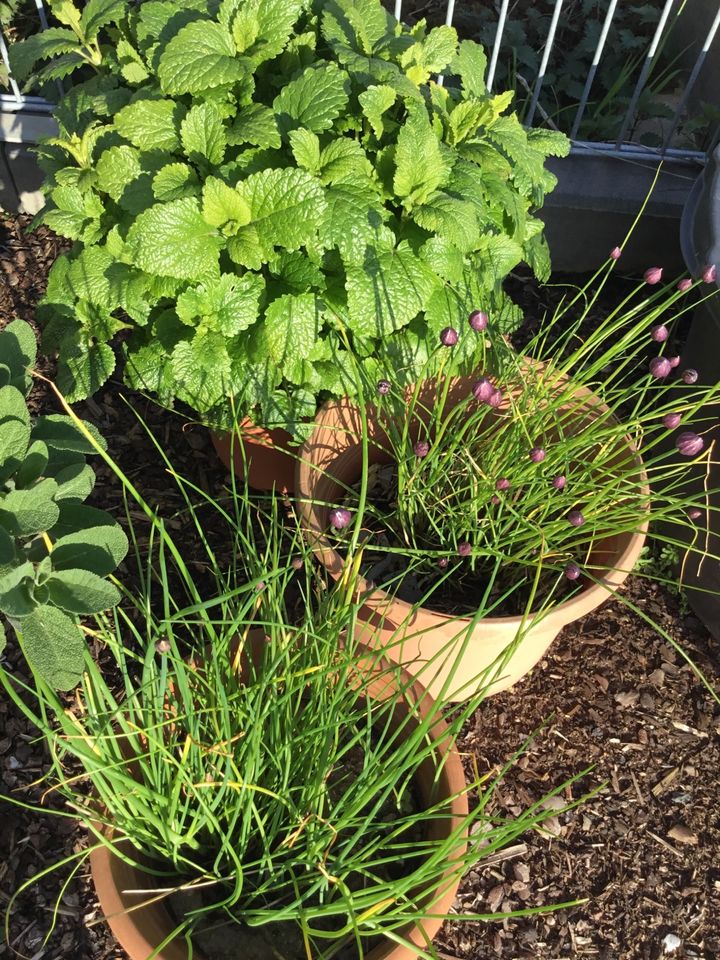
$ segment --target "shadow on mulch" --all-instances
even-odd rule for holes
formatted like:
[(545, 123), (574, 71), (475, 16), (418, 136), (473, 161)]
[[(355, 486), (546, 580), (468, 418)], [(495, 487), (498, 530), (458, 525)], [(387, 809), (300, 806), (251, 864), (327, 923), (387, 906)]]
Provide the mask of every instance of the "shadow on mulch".
[[(637, 615), (616, 600), (565, 631), (525, 683), (482, 704), (460, 743), (468, 764), (483, 772), (497, 770), (531, 733), (545, 723), (527, 751), (505, 778), (496, 796), (495, 815), (512, 818), (552, 788), (594, 763), (594, 770), (565, 794), (568, 801), (605, 782), (600, 794), (575, 810), (562, 814), (558, 800), (544, 830), (525, 834), (515, 847), (491, 856), (465, 877), (455, 909), (504, 913), (587, 897), (586, 902), (558, 912), (485, 924), (458, 921), (444, 927), (436, 943), (443, 957), (464, 960), (553, 960), (578, 956), (603, 960), (711, 960), (720, 956), (720, 712), (685, 660)], [(218, 492), (226, 478), (201, 427), (182, 429), (183, 421), (113, 382), (79, 410), (100, 428), (114, 457), (148, 500), (169, 517), (182, 508), (159, 454), (121, 394), (129, 397), (178, 470), (207, 490)], [(21, 895), (12, 907), (9, 946), (0, 945), (0, 952), (47, 960), (120, 960), (123, 956), (101, 918), (85, 867), (61, 898), (54, 931), (45, 945), (64, 872), (48, 875)], [(0, 802), (0, 911), (23, 882), (83, 845), (87, 838), (70, 822)], [(25, 237), (23, 219), (0, 218), (0, 326), (17, 315), (31, 321), (48, 268), (63, 245), (45, 230)], [(29, 786), (47, 770), (47, 754), (29, 724), (10, 703), (0, 702), (0, 772), (4, 792), (36, 804), (43, 788)], [(720, 686), (719, 655), (700, 623), (680, 610), (676, 596), (634, 577), (627, 587), (627, 597), (688, 651), (715, 686)], [(107, 468), (96, 460), (95, 502), (121, 517), (123, 507)], [(548, 296), (522, 278), (514, 289), (527, 312), (542, 312)], [(33, 396), (38, 410), (57, 409), (55, 400), (40, 383)], [(8, 660), (19, 676), (24, 671), (10, 649)]]

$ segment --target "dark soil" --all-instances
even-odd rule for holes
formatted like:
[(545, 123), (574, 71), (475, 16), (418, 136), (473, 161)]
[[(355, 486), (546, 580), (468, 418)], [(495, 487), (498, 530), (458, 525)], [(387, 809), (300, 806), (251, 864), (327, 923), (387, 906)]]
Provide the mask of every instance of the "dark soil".
[[(544, 830), (527, 833), (514, 848), (487, 857), (465, 878), (456, 905), (457, 912), (503, 913), (573, 900), (585, 901), (554, 913), (482, 923), (457, 922), (445, 926), (436, 944), (447, 960), (556, 960), (578, 956), (606, 960), (720, 958), (720, 710), (672, 644), (621, 603), (614, 601), (563, 633), (528, 679), (513, 690), (485, 701), (460, 742), (470, 770), (495, 771), (542, 725), (527, 751), (506, 775), (496, 797), (497, 813), (510, 817), (592, 763), (594, 769), (565, 793), (569, 799), (600, 786), (599, 793), (576, 810), (562, 814), (555, 805)], [(220, 490), (224, 477), (204, 432), (112, 382), (82, 412), (103, 431), (112, 454), (151, 502), (181, 530), (180, 504), (160, 456), (123, 397), (135, 405), (178, 470), (207, 490)], [(99, 912), (85, 865), (62, 895), (56, 917), (53, 911), (67, 868), (43, 877), (13, 902), (9, 920), (9, 945), (0, 939), (0, 955), (49, 960), (122, 960)], [(4, 911), (21, 885), (85, 844), (87, 838), (68, 821), (0, 801), (0, 910)], [(61, 247), (46, 231), (25, 237), (18, 220), (0, 220), (0, 325), (17, 315), (31, 321), (47, 269)], [(38, 804), (42, 790), (36, 783), (47, 769), (47, 754), (32, 728), (10, 703), (0, 701), (0, 773), (3, 791), (21, 803)], [(714, 686), (720, 686), (720, 656), (699, 621), (681, 611), (677, 597), (658, 586), (632, 578), (625, 596), (692, 656)], [(120, 516), (124, 508), (106, 468), (97, 464), (96, 502)], [(527, 313), (541, 313), (547, 293), (534, 294), (532, 284), (516, 281)], [(37, 410), (56, 410), (56, 400), (40, 384), (33, 395)], [(5, 663), (21, 677), (24, 672), (10, 642)]]

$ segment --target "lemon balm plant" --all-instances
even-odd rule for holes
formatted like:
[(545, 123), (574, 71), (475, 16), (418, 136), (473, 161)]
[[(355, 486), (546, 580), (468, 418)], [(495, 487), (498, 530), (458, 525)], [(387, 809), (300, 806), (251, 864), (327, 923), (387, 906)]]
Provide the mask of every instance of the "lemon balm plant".
[[(205, 538), (200, 553), (192, 549), (192, 566), (159, 517), (140, 501), (151, 522), (150, 536), (135, 535), (141, 587), (110, 615), (100, 618), (97, 633), (105, 648), (101, 667), (89, 654), (73, 710), (37, 674), (29, 685), (0, 670), (4, 690), (46, 735), (54, 763), (49, 788), (64, 797), (91, 835), (91, 847), (46, 870), (83, 865), (89, 853), (95, 886), (112, 929), (132, 960), (214, 957), (214, 937), (235, 942), (241, 956), (389, 958), (437, 956), (429, 941), (448, 910), (462, 872), (549, 815), (542, 801), (508, 820), (492, 809), (492, 794), (502, 772), (466, 785), (454, 739), (478, 702), (470, 702), (445, 723), (424, 688), (390, 660), (354, 642), (355, 580), (350, 571), (338, 591), (320, 590), (297, 533), (282, 528), (275, 499), (268, 512), (242, 488), (215, 502), (175, 475), (189, 505), (184, 521), (202, 537), (212, 511), (212, 528), (224, 522), (235, 560), (229, 566)], [(197, 563), (211, 573), (198, 587)]]
[[(485, 55), (477, 43), (458, 40), (453, 28), (402, 27), (374, 0), (190, 0), (184, 4), (90, 1), (81, 11), (69, 0), (54, 0), (51, 8), (59, 24), (13, 48), (15, 75), (26, 78), (37, 64), (42, 80), (80, 71), (56, 111), (60, 134), (43, 146), (48, 204), (38, 219), (75, 244), (54, 266), (41, 311), (46, 346), (59, 354), (59, 384), (71, 401), (95, 392), (115, 368), (112, 340), (121, 331), (128, 383), (154, 392), (166, 403), (183, 400), (211, 423), (227, 424), (230, 395), (237, 410), (264, 425), (282, 425), (297, 434), (323, 397), (344, 394), (352, 385), (342, 361), (345, 346), (360, 358), (374, 354), (380, 339), (391, 338), (400, 357), (414, 358), (425, 335), (457, 323), (473, 303), (483, 303), (508, 330), (518, 321), (518, 312), (502, 292), (501, 281), (519, 261), (528, 261), (542, 278), (550, 268), (541, 222), (532, 215), (556, 181), (543, 165), (547, 155), (567, 152), (567, 139), (551, 131), (525, 131), (509, 110), (512, 94), (489, 95), (484, 85)], [(350, 316), (350, 338), (340, 349), (336, 336), (337, 316)]]
[[(498, 658), (497, 690), (515, 681), (537, 661), (561, 627), (602, 603), (627, 578), (640, 554), (648, 525), (660, 540), (681, 550), (681, 529), (689, 530), (690, 551), (710, 564), (719, 558), (707, 555), (706, 533), (712, 504), (707, 487), (693, 494), (684, 492), (688, 463), (709, 464), (716, 454), (703, 435), (711, 427), (702, 409), (719, 395), (720, 385), (699, 386), (697, 371), (680, 368), (667, 349), (672, 324), (695, 305), (686, 303), (690, 279), (675, 286), (660, 286), (662, 271), (652, 268), (631, 293), (592, 324), (587, 321), (620, 253), (616, 250), (588, 285), (564, 301), (519, 355), (482, 312), (472, 311), (461, 328), (442, 331), (430, 353), (423, 376), (411, 387), (393, 384), (394, 368), (388, 363), (379, 381), (361, 380), (366, 409), (353, 402), (328, 405), (318, 416), (316, 430), (301, 451), (298, 488), (304, 520), (316, 552), (335, 576), (360, 542), (375, 561), (366, 568), (367, 619), (393, 631), (402, 622), (409, 633), (426, 635), (407, 651), (415, 658), (454, 635), (470, 630), (476, 639), (463, 648), (489, 665)], [(453, 358), (463, 339), (475, 339), (482, 362), (473, 372)], [(480, 667), (468, 660), (463, 669), (474, 677)], [(381, 588), (393, 584), (391, 599)], [(384, 369), (382, 357), (371, 374)]]

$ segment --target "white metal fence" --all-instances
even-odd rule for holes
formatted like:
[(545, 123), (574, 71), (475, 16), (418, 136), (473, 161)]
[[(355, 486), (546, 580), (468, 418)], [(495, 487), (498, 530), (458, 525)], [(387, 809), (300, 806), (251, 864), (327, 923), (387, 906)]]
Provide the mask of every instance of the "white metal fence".
[[(717, 6), (693, 66), (688, 70), (684, 84), (676, 91), (672, 116), (664, 120), (662, 141), (654, 148), (638, 143), (632, 134), (639, 104), (657, 60), (661, 45), (676, 16), (695, 16), (703, 0), (657, 0), (659, 16), (643, 56), (639, 60), (637, 77), (627, 106), (617, 117), (617, 135), (603, 141), (578, 139), (607, 50), (608, 37), (619, 8), (618, 0), (607, 0), (607, 8), (591, 61), (587, 65), (587, 73), (582, 92), (573, 107), (574, 117), (568, 129), (576, 152), (608, 151), (638, 158), (675, 157), (679, 159), (704, 159), (704, 150), (673, 147), (674, 138), (711, 53), (720, 51), (720, 1)], [(552, 122), (542, 107), (541, 99), (549, 65), (557, 53), (555, 44), (564, 10), (571, 4), (567, 0), (555, 0), (536, 73), (528, 85), (529, 97), (523, 120), (528, 125)], [(508, 23), (523, 19), (523, 11), (534, 4), (531, 0), (485, 0), (484, 6), (491, 10), (496, 18), (493, 42), (489, 54), (487, 85), (491, 90), (496, 80), (499, 58), (507, 44)], [(0, 32), (0, 54), (8, 75), (6, 92), (0, 92), (0, 113), (49, 113), (52, 107), (42, 97), (22, 92), (11, 74), (8, 56), (8, 38)], [(420, 12), (438, 9), (446, 3), (444, 21), (451, 26), (462, 7), (469, 15), (480, 6), (478, 0), (430, 0), (421, 6)], [(48, 28), (47, 15), (43, 0), (29, 0), (35, 9), (39, 29)], [(395, 17), (402, 19), (413, 5), (409, 0), (393, 0)], [(716, 106), (720, 108), (720, 83), (717, 83)], [(4, 128), (0, 123), (0, 140)], [(703, 9), (714, 6), (710, 1)]]

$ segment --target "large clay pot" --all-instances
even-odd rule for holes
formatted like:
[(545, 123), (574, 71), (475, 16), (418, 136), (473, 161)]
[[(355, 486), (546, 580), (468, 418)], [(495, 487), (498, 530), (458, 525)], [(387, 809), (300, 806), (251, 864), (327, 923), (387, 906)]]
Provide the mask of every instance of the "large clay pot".
[[(474, 618), (445, 615), (421, 606), (413, 606), (361, 580), (358, 593), (365, 599), (358, 615), (358, 636), (369, 645), (381, 645), (387, 654), (407, 666), (438, 700), (461, 700), (485, 686), (491, 695), (511, 687), (537, 664), (562, 628), (598, 607), (625, 581), (639, 557), (645, 541), (646, 525), (640, 525), (637, 531), (608, 537), (595, 545), (591, 558), (593, 565), (604, 570), (597, 583), (589, 580), (575, 596), (550, 608), (539, 618), (517, 616)], [(327, 404), (316, 417), (316, 427), (299, 455), (296, 479), (296, 497), (305, 533), (315, 554), (335, 580), (343, 571), (343, 556), (330, 544), (328, 513), (334, 503), (341, 502), (347, 488), (358, 480), (362, 472), (361, 419), (356, 405), (346, 400)], [(384, 431), (372, 410), (368, 411), (368, 464), (391, 462)], [(635, 462), (646, 492), (646, 477), (640, 457), (628, 437), (627, 446), (617, 453), (625, 462)], [(587, 404), (588, 416), (608, 408), (587, 389), (578, 387), (574, 394)], [(450, 392), (449, 403), (469, 394), (475, 377), (457, 379)], [(562, 387), (568, 380), (559, 376), (557, 383)], [(578, 429), (582, 429), (582, 417), (577, 418)]]
[(242, 420), (234, 437), (231, 432), (219, 434), (211, 431), (211, 440), (220, 459), (229, 471), (232, 458), (235, 475), (240, 479), (244, 479), (247, 465), (247, 479), (250, 486), (257, 490), (266, 491), (274, 490), (280, 493), (292, 493), (294, 485), (296, 451), (291, 434), (282, 428), (269, 429), (257, 426), (248, 420)]
[[(442, 755), (442, 766), (428, 756), (419, 769), (416, 783), (421, 802), (429, 808), (446, 800), (447, 818), (433, 818), (428, 822), (426, 840), (434, 840), (450, 836), (457, 831), (468, 812), (465, 777), (459, 753), (450, 739), (447, 725), (437, 711), (436, 705), (420, 683), (405, 675), (406, 692), (400, 697), (389, 673), (365, 679), (368, 696), (377, 700), (396, 697), (396, 707), (392, 720), (396, 728), (410, 715), (416, 725), (429, 716), (437, 716), (428, 734), (438, 746), (438, 761)], [(162, 899), (137, 907), (147, 900), (152, 900), (152, 888), (158, 883), (153, 877), (128, 863), (103, 845), (89, 854), (92, 876), (101, 907), (114, 936), (132, 960), (146, 960), (176, 927)], [(444, 881), (423, 906), (423, 912), (441, 915), (449, 912), (459, 884), (453, 865), (450, 861), (445, 870)], [(414, 960), (416, 952), (384, 939), (366, 955), (366, 960)], [(400, 931), (401, 935), (421, 947), (439, 931), (442, 919), (421, 919), (414, 925)], [(189, 951), (183, 939), (175, 939), (155, 955), (156, 960), (189, 960)], [(194, 947), (193, 960), (214, 960)], [(462, 846), (458, 846), (458, 856), (462, 855)], [(130, 847), (124, 848), (132, 858)], [(463, 835), (458, 843), (466, 843)]]

